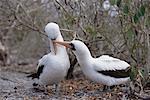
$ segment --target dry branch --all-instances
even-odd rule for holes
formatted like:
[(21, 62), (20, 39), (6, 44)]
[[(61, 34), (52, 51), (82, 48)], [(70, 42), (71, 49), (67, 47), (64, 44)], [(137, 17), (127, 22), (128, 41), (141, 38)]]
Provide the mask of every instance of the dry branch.
[(29, 14), (25, 11), (25, 8), (21, 5), (23, 4), (19, 3), (16, 8), (15, 12), (14, 13), (15, 18), (19, 21), (19, 23), (28, 28), (34, 31), (36, 31), (42, 35), (46, 36), (47, 37), (48, 37), (44, 32), (40, 30), (41, 29), (36, 26), (35, 27), (35, 23), (34, 26), (30, 25), (31, 24), (26, 23), (23, 21), (21, 19), (18, 15), (19, 8), (21, 7), (24, 11), (26, 14), (26, 16), (27, 14), (29, 18), (31, 18)]

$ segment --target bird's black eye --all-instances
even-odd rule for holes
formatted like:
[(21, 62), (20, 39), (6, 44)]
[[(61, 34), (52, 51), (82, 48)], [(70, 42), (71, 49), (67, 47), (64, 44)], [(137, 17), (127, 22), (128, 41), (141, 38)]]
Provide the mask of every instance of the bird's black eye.
[(51, 40), (56, 40), (56, 38), (52, 38)]
[(76, 50), (75, 47), (73, 43), (70, 43), (71, 48), (72, 50)]

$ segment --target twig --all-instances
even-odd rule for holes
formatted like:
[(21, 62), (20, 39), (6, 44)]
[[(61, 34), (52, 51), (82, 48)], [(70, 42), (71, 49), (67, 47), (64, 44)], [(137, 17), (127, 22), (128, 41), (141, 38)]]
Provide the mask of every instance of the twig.
[[(23, 10), (23, 11), (27, 16), (30, 20), (32, 20), (31, 16), (29, 14), (26, 10), (22, 3), (20, 2), (19, 1), (19, 5)], [(18, 12), (18, 11), (17, 10), (17, 12)]]
[(59, 29), (62, 31), (72, 32), (76, 32), (74, 30), (64, 29)]
[(139, 98), (139, 99), (146, 100), (150, 100), (150, 96), (146, 95), (148, 96), (143, 96), (137, 93), (135, 93), (133, 94)]
[(77, 34), (76, 33), (74, 30), (64, 29), (60, 29), (61, 31), (65, 31), (71, 33), (73, 36)]
[[(72, 17), (61, 3), (57, 0), (55, 0), (58, 5), (62, 8), (69, 17), (74, 19), (75, 21), (76, 19)], [(85, 36), (87, 34), (86, 30), (80, 25), (79, 26), (83, 32)], [(82, 40), (84, 39), (82, 39), (80, 38), (76, 32), (75, 33), (73, 36), (75, 40), (76, 38)], [(68, 31), (68, 30), (67, 29), (67, 31)], [(71, 29), (71, 31), (72, 31), (72, 30)], [(85, 41), (86, 40), (84, 40), (84, 41)]]
[(73, 40), (76, 39), (77, 35), (75, 31), (73, 30), (65, 29), (61, 29), (59, 30), (68, 32), (73, 36)]
[(11, 80), (5, 77), (2, 77), (0, 76), (1, 79), (5, 81), (9, 81), (14, 83), (18, 83), (19, 84), (18, 82)]
[[(19, 10), (19, 7), (23, 7), (20, 5), (20, 2), (17, 6), (15, 11), (14, 14), (15, 17), (19, 22), (20, 23), (24, 26), (35, 31), (36, 31), (45, 36), (48, 37), (45, 33), (44, 35), (44, 32), (39, 29), (40, 28), (34, 27), (28, 24), (23, 22), (19, 17), (17, 14)], [(24, 9), (23, 8), (23, 10), (24, 10)], [(26, 12), (26, 14), (27, 14), (27, 13)]]
[(87, 31), (79, 24), (79, 26), (83, 32), (85, 36), (86, 34), (87, 36)]
[[(117, 51), (118, 53), (119, 49), (113, 44), (115, 43), (111, 43), (113, 42), (106, 36), (107, 35), (101, 34), (109, 44), (111, 44)], [(100, 33), (99, 32), (99, 34), (100, 34)]]
[(65, 8), (58, 0), (55, 0), (55, 1), (65, 12), (69, 17), (72, 17)]
[(94, 40), (88, 41), (88, 43), (90, 43), (102, 41), (104, 41), (104, 39), (99, 38)]

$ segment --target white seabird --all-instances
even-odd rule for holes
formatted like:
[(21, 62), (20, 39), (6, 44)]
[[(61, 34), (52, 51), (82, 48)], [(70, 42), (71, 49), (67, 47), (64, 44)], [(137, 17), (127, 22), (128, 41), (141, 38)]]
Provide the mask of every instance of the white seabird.
[(34, 83), (33, 85), (44, 85), (44, 86), (48, 85), (57, 84), (62, 80), (64, 79), (67, 74), (68, 70), (70, 66), (70, 63), (68, 55), (66, 51), (66, 48), (64, 46), (60, 45), (55, 45), (53, 42), (53, 40), (61, 41), (62, 42), (64, 41), (60, 31), (59, 28), (59, 26), (55, 23), (48, 23), (45, 27), (45, 31), (47, 34), (50, 41), (50, 44), (51, 52), (46, 55), (45, 55), (39, 60), (37, 68), (37, 72), (28, 76), (28, 77), (32, 77), (33, 79), (36, 78), (38, 79), (38, 83), (36, 84)]
[(94, 58), (92, 57), (90, 52), (86, 45), (82, 42), (77, 40), (74, 40), (70, 42), (64, 42), (56, 41), (54, 42), (63, 45), (68, 48), (71, 48), (76, 56), (77, 59), (82, 70), (86, 77), (93, 81), (104, 84), (105, 85), (109, 86), (118, 85), (127, 82), (129, 79), (130, 81), (129, 73), (130, 75), (130, 65), (126, 62), (122, 60), (115, 58), (111, 57), (108, 55), (103, 55), (97, 58)]

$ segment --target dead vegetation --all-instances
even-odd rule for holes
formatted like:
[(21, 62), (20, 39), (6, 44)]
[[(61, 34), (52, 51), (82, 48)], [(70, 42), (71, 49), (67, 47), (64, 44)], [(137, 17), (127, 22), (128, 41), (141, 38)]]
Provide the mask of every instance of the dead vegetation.
[(141, 88), (137, 86), (140, 86), (138, 85), (131, 87), (134, 88), (134, 92), (133, 90), (132, 93), (128, 86), (121, 86), (121, 85), (114, 88), (110, 91), (102, 92), (103, 86), (102, 84), (98, 84), (88, 80), (85, 77), (78, 66), (74, 73), (74, 77), (73, 79), (65, 80), (60, 83), (60, 91), (61, 91), (59, 96), (56, 95), (56, 93), (50, 85), (48, 88), (48, 94), (46, 94), (42, 91), (38, 91), (34, 89), (33, 89), (32, 85), (33, 81), (30, 79), (26, 78), (29, 72), (30, 71), (25, 69), (33, 69), (32, 67), (27, 65), (28, 66), (18, 66), (20, 67), (11, 66), (11, 67), (19, 69), (16, 72), (14, 69), (10, 69), (10, 66), (8, 67), (9, 66), (2, 67), (1, 71), (0, 82), (0, 90), (1, 100), (12, 99), (30, 100), (32, 99), (36, 100), (45, 99), (43, 100), (52, 99), (63, 99), (70, 100), (75, 99), (86, 100), (84, 99), (90, 100), (94, 100), (98, 99), (103, 100), (114, 100), (127, 99), (134, 100), (141, 99), (148, 100), (149, 98), (150, 90), (149, 92), (149, 87), (145, 87), (143, 91), (141, 93)]

